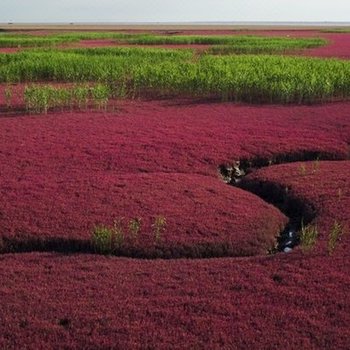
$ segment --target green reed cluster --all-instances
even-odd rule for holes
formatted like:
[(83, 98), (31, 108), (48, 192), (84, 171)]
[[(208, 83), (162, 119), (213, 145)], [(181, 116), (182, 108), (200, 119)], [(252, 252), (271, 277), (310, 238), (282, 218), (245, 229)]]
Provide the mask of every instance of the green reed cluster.
[(199, 57), (190, 50), (173, 50), (133, 48), (104, 48), (100, 49), (71, 49), (67, 50), (45, 49), (29, 50), (13, 54), (0, 54), (0, 83), (30, 83), (37, 82), (102, 84), (108, 86), (114, 96), (127, 95), (131, 97), (155, 95), (179, 95), (204, 98), (211, 97), (227, 101), (243, 101), (255, 103), (310, 103), (326, 101), (334, 99), (347, 99), (350, 95), (350, 62), (336, 59), (323, 59), (304, 57), (287, 57), (275, 55), (246, 55), (218, 56), (206, 54)]
[(90, 106), (99, 110), (106, 109), (110, 95), (110, 91), (108, 87), (102, 84), (98, 84), (94, 86), (82, 85), (67, 87), (56, 87), (48, 85), (35, 85), (27, 86), (24, 91), (24, 100), (27, 111), (34, 113), (47, 113), (49, 109), (59, 109), (63, 110), (68, 107), (71, 109), (75, 108), (86, 109)]

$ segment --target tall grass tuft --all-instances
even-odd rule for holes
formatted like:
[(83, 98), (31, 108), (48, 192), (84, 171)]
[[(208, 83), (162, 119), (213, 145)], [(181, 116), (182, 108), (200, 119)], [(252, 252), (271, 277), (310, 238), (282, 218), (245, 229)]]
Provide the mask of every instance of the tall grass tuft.
[(311, 225), (311, 224), (304, 226), (303, 222), (302, 225), (300, 233), (300, 242), (301, 248), (305, 251), (311, 251), (314, 247), (315, 246), (318, 235), (318, 230), (316, 225)]
[(92, 233), (92, 244), (96, 252), (100, 253), (101, 254), (111, 254), (113, 250), (113, 233), (111, 229), (105, 226), (101, 225), (99, 226), (95, 226)]
[(331, 255), (333, 254), (335, 249), (337, 245), (341, 239), (345, 232), (345, 228), (343, 224), (336, 220), (335, 220), (331, 228), (328, 239), (328, 254)]
[(163, 216), (157, 216), (155, 219), (153, 224), (152, 225), (154, 236), (155, 241), (156, 243), (160, 243), (162, 236), (165, 231), (167, 222), (166, 223), (166, 218)]
[(110, 91), (108, 86), (101, 84), (97, 84), (97, 85), (93, 87), (90, 89), (92, 97), (93, 100), (96, 108), (99, 109), (107, 109), (107, 106), (110, 94)]
[[(140, 237), (142, 222), (142, 218), (132, 218), (128, 221), (123, 220), (126, 218), (118, 218), (114, 221), (112, 226), (100, 225), (94, 226), (92, 231), (91, 242), (94, 249), (97, 253), (104, 254), (119, 254), (124, 252), (122, 251), (130, 251), (130, 248), (136, 248), (140, 243)], [(151, 225), (152, 231), (150, 234), (151, 238), (153, 235), (153, 242), (148, 240), (143, 243), (147, 244), (152, 243), (156, 245), (160, 244), (164, 233), (166, 229), (166, 218), (163, 216), (157, 216)]]
[(24, 99), (27, 111), (35, 113), (47, 113), (49, 109), (59, 108), (62, 110), (69, 107), (71, 110), (75, 107), (81, 109), (88, 109), (90, 101), (94, 107), (100, 110), (103, 109), (106, 111), (110, 95), (110, 91), (108, 86), (102, 84), (98, 84), (94, 86), (82, 85), (76, 85), (69, 87), (56, 87), (49, 85), (35, 85), (27, 86), (24, 91)]

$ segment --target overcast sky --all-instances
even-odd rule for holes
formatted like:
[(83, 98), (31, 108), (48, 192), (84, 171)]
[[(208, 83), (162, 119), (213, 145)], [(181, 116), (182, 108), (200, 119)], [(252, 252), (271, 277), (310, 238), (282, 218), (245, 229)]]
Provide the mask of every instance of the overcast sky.
[(333, 22), (341, 21), (350, 22), (350, 0), (0, 0), (0, 22), (179, 22), (238, 21), (242, 22), (249, 21), (328, 21)]

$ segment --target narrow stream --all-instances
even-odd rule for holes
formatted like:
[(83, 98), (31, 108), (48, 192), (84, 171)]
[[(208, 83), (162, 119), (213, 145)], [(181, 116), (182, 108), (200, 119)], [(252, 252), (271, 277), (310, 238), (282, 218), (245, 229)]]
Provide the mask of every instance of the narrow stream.
[[(314, 160), (341, 160), (345, 158), (332, 153), (306, 152), (292, 154), (276, 155), (273, 159), (261, 158), (245, 159), (220, 166), (219, 171), (224, 182), (228, 184), (250, 192), (258, 196), (266, 202), (272, 204), (288, 217), (289, 221), (276, 239), (275, 248), (270, 251), (271, 253), (284, 252), (289, 252), (300, 243), (300, 232), (303, 225), (308, 225), (316, 216), (316, 210), (312, 203), (297, 197), (290, 191), (276, 182), (253, 179), (248, 175), (263, 167), (293, 162)], [(160, 258), (164, 259), (193, 258), (243, 257), (248, 255), (233, 255), (232, 250), (229, 244), (224, 242), (215, 244), (182, 245), (158, 247), (147, 249), (140, 247), (127, 246), (119, 249), (113, 255), (133, 258), (150, 259)], [(9, 253), (40, 252), (54, 252), (66, 254), (85, 253), (89, 254), (97, 253), (90, 240), (70, 239), (59, 237), (52, 237), (46, 240), (41, 237), (11, 238), (0, 237), (0, 254)]]
[(300, 243), (300, 233), (302, 225), (306, 226), (316, 218), (316, 208), (309, 202), (292, 194), (288, 189), (276, 183), (268, 181), (259, 181), (251, 179), (248, 175), (264, 167), (281, 164), (302, 161), (334, 160), (339, 158), (338, 156), (330, 153), (308, 152), (303, 152), (291, 154), (274, 156), (273, 159), (262, 158), (246, 159), (235, 161), (228, 165), (219, 165), (219, 171), (224, 182), (228, 184), (250, 192), (258, 196), (268, 203), (273, 205), (279, 209), (289, 220), (286, 226), (276, 239), (276, 246), (272, 253), (283, 252), (289, 252)]

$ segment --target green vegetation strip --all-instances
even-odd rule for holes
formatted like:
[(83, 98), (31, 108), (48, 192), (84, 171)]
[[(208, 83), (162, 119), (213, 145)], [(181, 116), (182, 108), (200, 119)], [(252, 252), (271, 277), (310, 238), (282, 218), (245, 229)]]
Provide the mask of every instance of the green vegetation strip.
[(43, 36), (24, 34), (0, 33), (0, 47), (48, 47), (69, 43), (78, 42), (81, 40), (108, 39), (114, 39), (119, 40), (128, 38), (131, 34), (117, 33), (74, 33), (56, 34)]
[(280, 53), (322, 46), (326, 44), (326, 40), (318, 38), (298, 38), (276, 37), (250, 36), (198, 36), (194, 35), (188, 36), (172, 36), (138, 35), (140, 36), (128, 38), (126, 41), (131, 44), (158, 45), (215, 45), (215, 47), (209, 50), (210, 53), (219, 54), (227, 54), (238, 53), (242, 54), (251, 53)]
[(67, 43), (77, 42), (81, 40), (111, 39), (117, 42), (122, 43), (142, 45), (194, 45), (215, 45), (216, 47), (208, 51), (211, 53), (217, 54), (248, 53), (280, 53), (291, 52), (302, 49), (318, 47), (327, 44), (326, 39), (316, 38), (299, 38), (277, 37), (249, 36), (227, 35), (216, 36), (194, 35), (163, 35), (141, 34), (113, 33), (103, 32), (99, 33), (93, 32), (88, 32), (84, 33), (73, 33), (53, 34), (45, 36), (40, 36), (17, 34), (0, 34), (0, 47), (47, 47)]
[(340, 28), (338, 29), (325, 29), (320, 32), (327, 33), (350, 33), (350, 28)]
[(80, 109), (86, 109), (91, 106), (100, 110), (102, 109), (106, 109), (111, 93), (107, 86), (100, 84), (94, 86), (80, 85), (69, 87), (54, 87), (49, 85), (37, 86), (33, 85), (25, 88), (24, 93), (24, 99), (27, 111), (35, 113), (47, 113), (49, 109), (56, 108), (60, 108), (63, 110), (68, 107), (72, 108), (76, 107)]
[(39, 49), (12, 54), (0, 54), (0, 83), (33, 82), (47, 82), (98, 83), (105, 84), (116, 96), (127, 95), (131, 97), (153, 94), (179, 94), (192, 97), (212, 97), (236, 101), (281, 103), (306, 103), (337, 99), (347, 99), (350, 95), (350, 62), (334, 59), (321, 59), (301, 57), (288, 57), (264, 55), (216, 56), (210, 55), (196, 56), (189, 50), (174, 50), (127, 48), (118, 48), (104, 49), (46, 50)]

